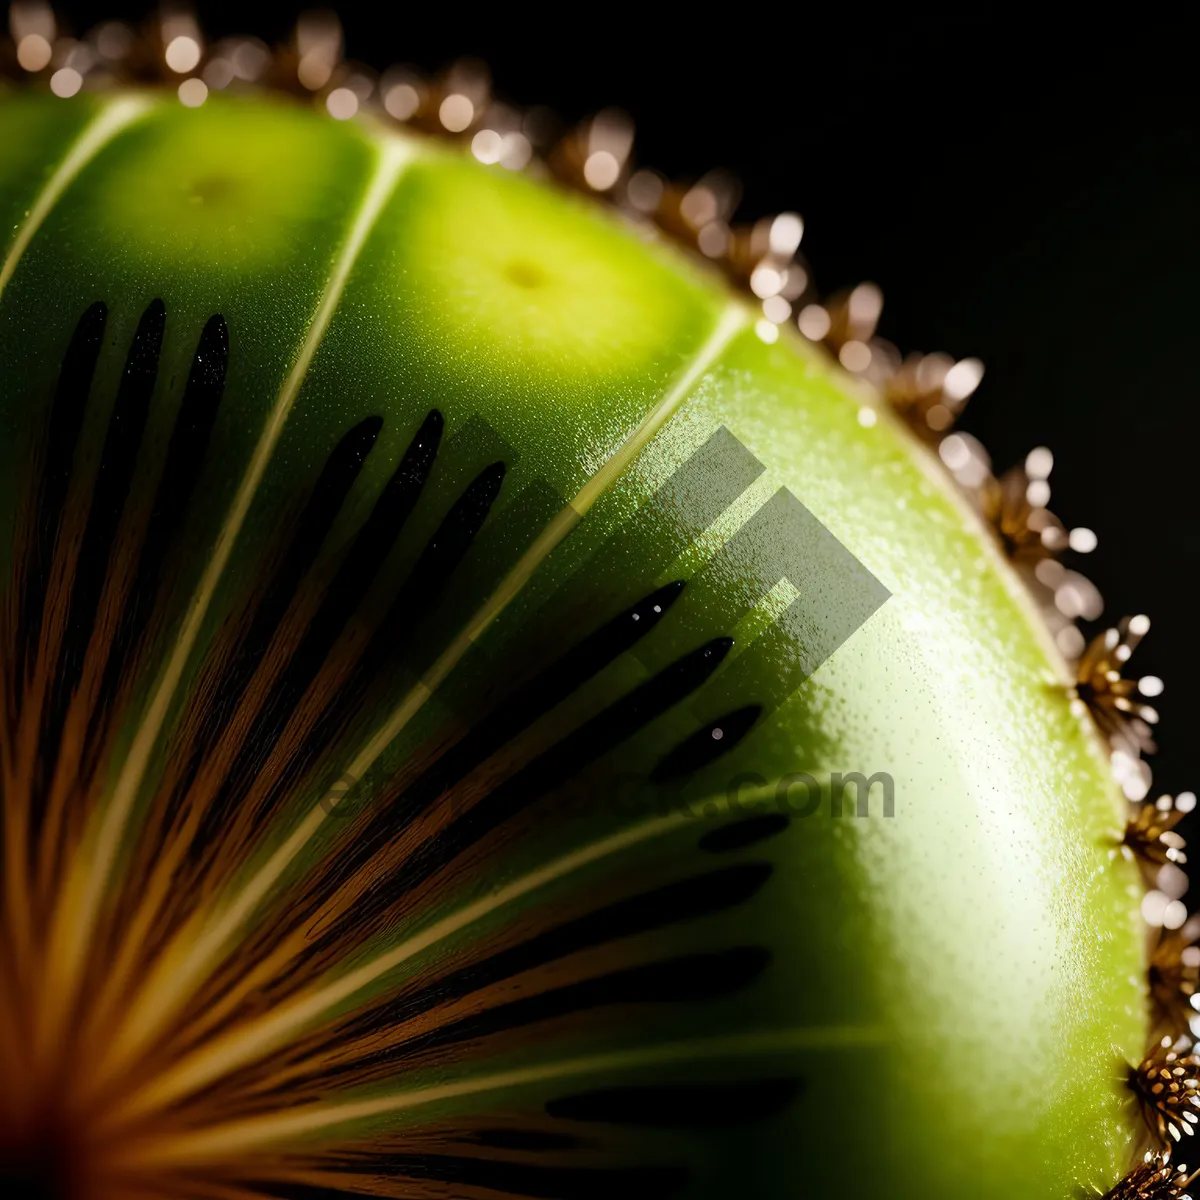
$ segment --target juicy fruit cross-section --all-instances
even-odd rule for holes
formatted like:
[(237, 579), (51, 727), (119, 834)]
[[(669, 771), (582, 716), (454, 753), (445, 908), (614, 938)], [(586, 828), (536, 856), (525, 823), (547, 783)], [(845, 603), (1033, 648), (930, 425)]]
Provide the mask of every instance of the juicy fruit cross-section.
[(1151, 1140), (1186, 1110), (1130, 1076), (1152, 1035), (1139, 866), (1119, 851), (1128, 815), (1101, 728), (1018, 569), (937, 456), (869, 385), (686, 249), (538, 170), (483, 164), (465, 146), (366, 112), (346, 121), (267, 88), (181, 104), (173, 88), (115, 85), (66, 97), (22, 84), (0, 92), (0, 434), (3, 870), (0, 915), (0, 1177), (41, 1196), (234, 1198), (707, 1196), (1144, 1197), (1180, 1194), (1182, 1178)]

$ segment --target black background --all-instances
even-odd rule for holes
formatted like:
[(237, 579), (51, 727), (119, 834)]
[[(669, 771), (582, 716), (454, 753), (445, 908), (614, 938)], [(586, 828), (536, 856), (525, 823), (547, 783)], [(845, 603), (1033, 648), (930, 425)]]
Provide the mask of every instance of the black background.
[[(342, 4), (348, 55), (381, 69), (396, 60), (433, 70), (467, 54), (490, 64), (497, 94), (520, 105), (547, 104), (571, 121), (609, 104), (625, 108), (638, 123), (637, 160), (684, 179), (721, 165), (745, 183), (741, 217), (797, 208), (806, 218), (804, 248), (822, 293), (872, 278), (885, 290), (881, 333), (903, 348), (981, 356), (988, 372), (961, 425), (981, 438), (1001, 469), (1042, 443), (1056, 451), (1053, 507), (1068, 525), (1087, 524), (1100, 535), (1099, 551), (1076, 564), (1101, 586), (1108, 620), (1144, 610), (1154, 623), (1131, 668), (1166, 678), (1155, 788), (1173, 792), (1200, 785), (1192, 750), (1200, 707), (1200, 650), (1192, 588), (1200, 566), (1194, 409), (1200, 401), (1200, 340), (1194, 326), (1200, 291), (1200, 133), (1196, 24), (1179, 19), (1117, 18), (1059, 26), (1054, 12), (979, 7), (969, 15), (805, 6), (735, 6), (705, 17), (697, 5), (664, 12), (572, 3), (535, 13), (499, 5), (482, 16), (449, 1), (434, 6)], [(209, 2), (198, 9), (208, 36), (250, 31), (273, 41), (286, 37), (294, 8)], [(148, 5), (59, 5), (78, 31), (107, 16), (142, 17)]]

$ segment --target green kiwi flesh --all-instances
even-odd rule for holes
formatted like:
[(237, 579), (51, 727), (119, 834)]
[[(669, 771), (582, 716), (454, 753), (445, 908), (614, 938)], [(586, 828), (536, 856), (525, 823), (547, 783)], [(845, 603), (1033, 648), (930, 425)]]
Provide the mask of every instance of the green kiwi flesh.
[[(195, 111), (153, 91), (58, 99), (18, 92), (0, 96), (0, 565), (5, 583), (5, 920), (30, 934), (1, 982), (1, 1152), (20, 1162), (20, 1142), (79, 1093), (79, 1195), (651, 1195), (1060, 1199), (1108, 1190), (1130, 1164), (1136, 1118), (1122, 1076), (1147, 1037), (1138, 871), (1117, 853), (1125, 809), (1088, 716), (1073, 710), (1066, 671), (1010, 568), (923, 448), (801, 338), (763, 340), (750, 307), (695, 264), (549, 185), (365, 123), (334, 121), (282, 99), (214, 97)], [(818, 519), (865, 573), (797, 569), (791, 548), (720, 556), (782, 490)], [(826, 596), (830, 619), (875, 586), (862, 623), (803, 681), (774, 621), (807, 586)], [(712, 516), (685, 536), (637, 516), (718, 435), (744, 480), (713, 474), (698, 491)], [(267, 1017), (393, 952), (397, 965), (275, 1033)], [(588, 671), (565, 656), (655, 595), (638, 638), (617, 636)], [(836, 817), (829, 779), (836, 773), (891, 777), (891, 816), (878, 781), (861, 816), (851, 787)], [(181, 856), (147, 925), (135, 920), (171, 845)], [(55, 826), (51, 779), (73, 736), (81, 740)], [(265, 961), (284, 965), (229, 1010), (220, 1000)], [(23, 776), (20, 733), (33, 712), (41, 741)], [(426, 789), (412, 822), (371, 825)], [(31, 604), (68, 596), (58, 622)], [(195, 817), (186, 839), (163, 812)]]

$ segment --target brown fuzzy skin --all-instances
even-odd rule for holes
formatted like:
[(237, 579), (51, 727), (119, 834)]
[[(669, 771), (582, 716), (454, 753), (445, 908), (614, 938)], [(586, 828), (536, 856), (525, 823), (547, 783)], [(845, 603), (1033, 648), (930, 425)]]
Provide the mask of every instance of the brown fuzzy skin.
[(1186, 1166), (1173, 1164), (1169, 1151), (1151, 1151), (1131, 1170), (1129, 1174), (1104, 1196), (1101, 1200), (1187, 1200), (1187, 1188), (1196, 1179), (1196, 1174), (1188, 1174)]
[(1130, 1076), (1130, 1087), (1141, 1106), (1148, 1128), (1164, 1148), (1193, 1135), (1200, 1122), (1200, 1081), (1196, 1078), (1200, 1070), (1200, 1057), (1183, 1050), (1173, 1049), (1169, 1038), (1164, 1038), (1162, 1044), (1149, 1054)]

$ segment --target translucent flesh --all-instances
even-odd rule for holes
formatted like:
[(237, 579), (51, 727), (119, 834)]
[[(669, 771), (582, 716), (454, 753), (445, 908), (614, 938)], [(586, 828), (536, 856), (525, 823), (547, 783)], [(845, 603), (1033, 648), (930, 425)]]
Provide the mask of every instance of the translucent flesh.
[[(1145, 1005), (1137, 872), (1116, 854), (1123, 812), (1093, 730), (1072, 712), (1060, 665), (987, 537), (918, 447), (884, 415), (864, 425), (854, 388), (794, 337), (764, 345), (743, 302), (695, 268), (551, 187), (474, 164), (452, 152), (266, 101), (213, 99), (196, 111), (162, 98), (94, 151), (23, 248), (0, 299), (0, 563), (8, 563), (18, 484), (74, 325), (88, 304), (104, 299), (110, 314), (83, 445), (99, 446), (132, 331), (152, 298), (166, 302), (167, 326), (148, 438), (164, 446), (201, 327), (216, 312), (230, 325), (230, 368), (174, 608), (123, 722), (94, 828), (112, 834), (112, 858), (81, 857), (60, 924), (66, 953), (86, 954), (90, 896), (120, 889), (124, 848), (137, 837), (180, 714), (203, 659), (339, 438), (367, 416), (382, 415), (383, 428), (321, 555), (335, 563), (430, 408), (445, 415), (444, 451), (376, 586), (397, 587), (470, 475), (497, 457), (508, 465), (483, 562), (466, 561), (450, 598), (423, 622), (418, 648), (355, 734), (353, 762), (400, 767), (503, 683), (541, 608), (585, 561), (599, 592), (618, 592), (637, 564), (588, 556), (714, 431), (725, 426), (766, 468), (709, 537), (652, 581), (688, 578), (778, 488), (787, 488), (886, 586), (892, 598), (788, 700), (689, 786), (693, 822), (603, 807), (517, 842), (479, 878), (462, 878), (368, 948), (375, 956), (552, 863), (568, 864), (544, 884), (489, 906), (388, 969), (401, 971), (633, 872), (686, 871), (738, 778), (742, 804), (776, 805), (779, 780), (793, 773), (888, 772), (895, 782), (895, 816), (831, 816), (828, 804), (747, 855), (775, 865), (770, 883), (743, 907), (659, 934), (653, 954), (751, 941), (771, 952), (771, 969), (735, 995), (674, 1007), (655, 1006), (342, 1096), (334, 1089), (293, 1133), (231, 1125), (162, 1155), (296, 1135), (356, 1121), (364, 1128), (529, 1106), (571, 1087), (789, 1072), (804, 1080), (797, 1101), (771, 1119), (688, 1144), (703, 1168), (694, 1193), (1052, 1200), (1110, 1186), (1131, 1157), (1133, 1119), (1120, 1073), (1143, 1049)], [(0, 254), (8, 254), (54, 168), (113, 100), (2, 99)], [(205, 950), (218, 963), (336, 842), (307, 782), (223, 890), (220, 904), (240, 913)], [(683, 601), (641, 649), (590, 683), (578, 710), (618, 696), (693, 644), (707, 616)], [(703, 695), (636, 734), (590, 787), (645, 768), (707, 716)], [(163, 974), (140, 1014), (167, 1021), (175, 998)], [(328, 974), (333, 983), (364, 963), (359, 950)], [(626, 841), (590, 858), (589, 849), (632, 829)], [(252, 890), (274, 870), (285, 891)], [(763, 690), (783, 666), (759, 662)], [(208, 965), (189, 941), (178, 960)], [(731, 634), (751, 642), (755, 618)]]

